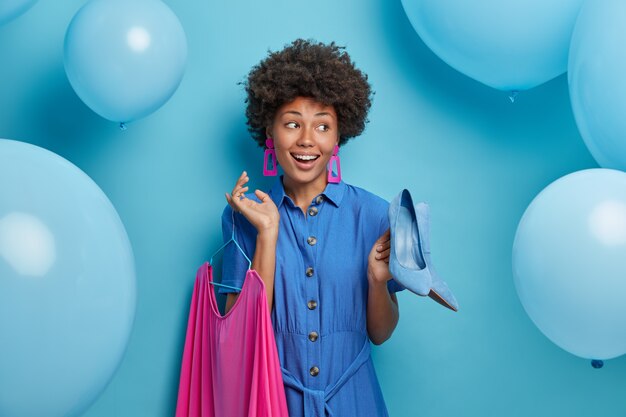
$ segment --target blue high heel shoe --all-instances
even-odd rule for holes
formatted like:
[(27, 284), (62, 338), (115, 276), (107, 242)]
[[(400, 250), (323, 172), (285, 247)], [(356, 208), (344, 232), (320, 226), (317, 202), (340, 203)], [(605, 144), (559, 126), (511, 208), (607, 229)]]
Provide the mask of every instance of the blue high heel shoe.
[(391, 241), (391, 248), (389, 262), (389, 269), (391, 274), (398, 283), (418, 295), (425, 296), (431, 292), (432, 281), (431, 274), (422, 251), (421, 235), (418, 231), (418, 224), (415, 210), (409, 190), (404, 189), (394, 198), (389, 207), (388, 214), (390, 223)]
[(458, 311), (458, 304), (456, 299), (447, 285), (439, 276), (435, 269), (431, 259), (430, 242), (430, 209), (427, 203), (419, 202), (415, 207), (420, 242), (422, 243), (420, 256), (424, 257), (426, 265), (431, 275), (432, 284), (428, 296), (440, 304), (454, 311)]

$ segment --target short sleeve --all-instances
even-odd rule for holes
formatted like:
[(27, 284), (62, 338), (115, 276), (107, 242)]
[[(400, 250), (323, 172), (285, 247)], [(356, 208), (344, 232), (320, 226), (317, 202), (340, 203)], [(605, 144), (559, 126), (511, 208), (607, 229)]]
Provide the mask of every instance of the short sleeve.
[[(387, 206), (381, 218), (378, 236), (379, 237), (389, 229), (390, 225), (388, 215), (388, 203)], [(387, 283), (387, 287), (390, 294), (404, 290), (405, 288), (399, 284), (396, 280), (392, 278)]]
[[(233, 235), (233, 226), (235, 227), (234, 232), (234, 238), (251, 261), (254, 253), (255, 239), (255, 229), (240, 213), (233, 213), (231, 206), (227, 205), (222, 214), (222, 234), (224, 243), (230, 240)], [(248, 261), (233, 241), (225, 247), (223, 252), (222, 273), (222, 278), (221, 283), (238, 288), (242, 287), (249, 265)], [(224, 287), (218, 287), (218, 293), (227, 293), (240, 292), (236, 290)]]

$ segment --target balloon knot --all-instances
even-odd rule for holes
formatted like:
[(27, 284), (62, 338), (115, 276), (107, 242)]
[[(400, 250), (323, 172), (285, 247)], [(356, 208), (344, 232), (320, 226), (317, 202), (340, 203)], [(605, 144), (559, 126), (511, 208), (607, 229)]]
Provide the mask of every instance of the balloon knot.
[(518, 96), (519, 92), (518, 90), (512, 90), (511, 92), (510, 90), (509, 98), (512, 104), (513, 103), (514, 103), (517, 96)]
[(120, 130), (124, 131), (127, 130), (127, 125), (123, 122), (121, 122), (119, 126)]
[(591, 364), (593, 368), (598, 369), (602, 368), (604, 364), (602, 360), (595, 360), (595, 359), (591, 361)]

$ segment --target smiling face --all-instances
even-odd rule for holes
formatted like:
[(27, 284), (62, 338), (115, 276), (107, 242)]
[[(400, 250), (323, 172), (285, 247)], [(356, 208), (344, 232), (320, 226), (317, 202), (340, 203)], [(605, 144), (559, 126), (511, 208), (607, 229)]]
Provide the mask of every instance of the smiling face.
[(278, 162), (284, 170), (284, 186), (295, 187), (309, 185), (317, 186), (322, 191), (327, 184), (327, 173), (326, 168), (334, 149), (339, 140), (339, 135), (337, 115), (333, 106), (327, 106), (310, 98), (298, 97), (294, 101), (282, 105), (277, 111), (274, 117), (273, 125), (267, 129), (268, 136), (273, 138)]

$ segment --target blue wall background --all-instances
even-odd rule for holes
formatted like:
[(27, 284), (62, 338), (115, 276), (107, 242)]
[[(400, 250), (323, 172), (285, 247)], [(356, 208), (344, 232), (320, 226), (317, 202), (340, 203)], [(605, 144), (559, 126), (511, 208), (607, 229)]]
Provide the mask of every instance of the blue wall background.
[(28, 13), (0, 28), (0, 137), (26, 141), (49, 149), (72, 161), (95, 180), (112, 201), (125, 224), (135, 252), (138, 283), (138, 304), (135, 324), (126, 355), (110, 385), (84, 416), (173, 416), (189, 302), (196, 269), (221, 244), (220, 215), (225, 203), (224, 195), (243, 168), (250, 173), (252, 186), (267, 189), (268, 181), (262, 177), (262, 151), (249, 138), (245, 127), (243, 91), (237, 84), (270, 47), (274, 51), (299, 36), (344, 44), (359, 67), (368, 73), (376, 94), (367, 131), (341, 151), (344, 179), (390, 200), (404, 187), (432, 206), (433, 259), (460, 301), (460, 311), (457, 315), (407, 292), (399, 294), (400, 322), (391, 340), (374, 349), (376, 367), (391, 416), (622, 416), (626, 411), (626, 362), (622, 357), (608, 362), (602, 370), (593, 370), (588, 361), (567, 354), (544, 337), (525, 314), (515, 292), (511, 269), (511, 248), (518, 221), (534, 196), (549, 183), (567, 173), (597, 166), (581, 140), (571, 112), (565, 75), (523, 94), (512, 105), (505, 94), (483, 86), (456, 72), (436, 57), (415, 34), (398, 1), (353, 0), (304, 2), (167, 0), (185, 28), (189, 47), (188, 67), (180, 88), (164, 107), (123, 131), (90, 111), (73, 92), (63, 70), (63, 36), (68, 23), (84, 1), (40, 0)]

